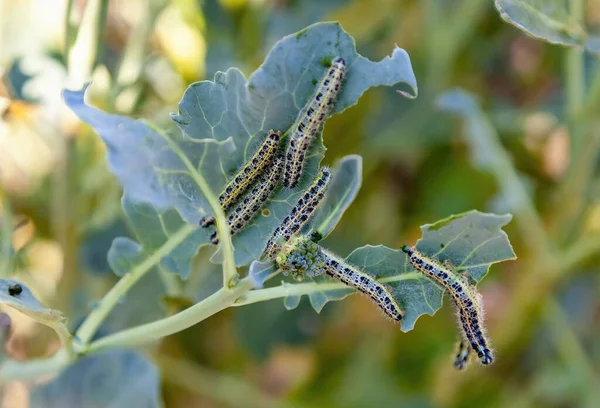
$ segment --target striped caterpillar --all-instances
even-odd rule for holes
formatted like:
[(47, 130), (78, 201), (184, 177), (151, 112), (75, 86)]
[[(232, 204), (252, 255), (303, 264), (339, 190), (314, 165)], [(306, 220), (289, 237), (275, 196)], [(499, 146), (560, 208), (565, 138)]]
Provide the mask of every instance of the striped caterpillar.
[[(283, 157), (279, 156), (274, 159), (272, 167), (265, 173), (260, 178), (253, 188), (244, 197), (230, 212), (227, 217), (228, 226), (232, 236), (239, 232), (248, 224), (267, 202), (279, 184), (283, 168), (284, 161)], [(212, 244), (217, 245), (219, 241), (216, 230), (210, 237)]]
[(329, 181), (331, 176), (331, 172), (328, 167), (323, 167), (308, 188), (302, 194), (295, 205), (291, 209), (290, 213), (274, 231), (263, 252), (264, 255), (269, 258), (275, 258), (281, 249), (281, 245), (289, 241), (292, 236), (296, 235), (312, 216), (322, 201)]
[(489, 347), (489, 342), (485, 334), (481, 296), (476, 290), (474, 286), (470, 285), (465, 275), (458, 274), (447, 261), (443, 264), (422, 254), (415, 248), (404, 245), (401, 250), (408, 255), (408, 259), (413, 267), (445, 289), (451, 296), (457, 307), (459, 322), (462, 329), (462, 341), (454, 364), (456, 368), (461, 369), (465, 366), (471, 349), (476, 352), (482, 364), (487, 365), (493, 363), (493, 355)]
[(286, 155), (286, 160), (284, 180), (284, 186), (291, 188), (295, 187), (301, 178), (305, 158), (314, 138), (322, 126), (326, 118), (332, 110), (336, 97), (339, 92), (344, 76), (346, 66), (344, 60), (338, 57), (333, 60), (331, 65), (309, 102), (300, 112), (292, 128), (289, 144)]
[(341, 282), (356, 289), (367, 296), (389, 317), (398, 322), (402, 320), (403, 312), (391, 293), (388, 287), (356, 267), (345, 262), (329, 251), (325, 250), (305, 236), (293, 237), (290, 242), (284, 245), (281, 252), (277, 255), (276, 262), (278, 267), (285, 275), (292, 274), (298, 281), (306, 276), (311, 277), (320, 275), (324, 273)]
[(400, 323), (404, 313), (392, 295), (389, 289), (383, 284), (379, 282), (369, 275), (361, 271), (357, 268), (344, 262), (328, 251), (322, 250), (326, 256), (325, 265), (325, 272), (330, 276), (339, 280), (344, 283), (357, 289), (361, 292), (370, 297), (384, 312), (387, 316)]
[[(281, 132), (270, 130), (267, 136), (263, 142), (248, 161), (242, 166), (224, 187), (218, 198), (222, 208), (225, 212), (238, 201), (251, 186), (271, 164), (277, 154), (281, 137)], [(215, 216), (206, 216), (200, 220), (199, 225), (203, 228), (209, 227), (215, 223)]]

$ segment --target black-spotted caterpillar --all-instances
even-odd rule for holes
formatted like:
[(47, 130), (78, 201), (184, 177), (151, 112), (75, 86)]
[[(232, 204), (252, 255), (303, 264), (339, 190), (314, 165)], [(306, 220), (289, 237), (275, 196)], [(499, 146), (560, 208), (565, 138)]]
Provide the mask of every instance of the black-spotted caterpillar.
[(285, 274), (290, 274), (298, 280), (308, 277), (318, 276), (324, 273), (341, 282), (356, 289), (367, 296), (389, 317), (395, 321), (400, 322), (404, 313), (394, 298), (389, 288), (355, 266), (349, 264), (335, 255), (304, 236), (296, 236), (283, 246), (276, 258), (276, 263), (279, 269)]
[(330, 113), (334, 105), (337, 95), (340, 91), (344, 76), (346, 66), (345, 61), (341, 58), (334, 58), (330, 67), (308, 103), (299, 113), (293, 126), (291, 132), (289, 144), (286, 155), (286, 161), (284, 177), (284, 185), (289, 188), (295, 187), (301, 178), (306, 156), (314, 138), (322, 126), (325, 120)]
[(281, 245), (289, 241), (292, 236), (296, 235), (312, 216), (320, 204), (325, 194), (326, 189), (331, 176), (331, 172), (328, 167), (323, 167), (311, 184), (302, 194), (295, 205), (290, 211), (289, 215), (285, 217), (281, 224), (275, 229), (263, 252), (266, 257), (274, 259), (281, 249)]
[(487, 365), (493, 363), (493, 355), (485, 331), (481, 296), (473, 285), (470, 285), (466, 276), (457, 273), (449, 263), (441, 263), (421, 253), (416, 248), (405, 245), (401, 249), (408, 255), (408, 259), (415, 269), (419, 271), (439, 285), (449, 293), (457, 307), (459, 321), (462, 332), (462, 339), (454, 366), (462, 370), (466, 364), (470, 350), (476, 352), (482, 364)]
[[(250, 158), (236, 173), (224, 187), (218, 198), (222, 209), (226, 211), (237, 202), (265, 171), (272, 163), (278, 152), (281, 135), (279, 131), (270, 130), (264, 141)], [(215, 220), (214, 216), (206, 216), (201, 219), (199, 224), (203, 229), (214, 224)]]
[[(241, 231), (248, 224), (267, 202), (279, 184), (283, 168), (284, 161), (283, 157), (279, 156), (274, 159), (272, 166), (262, 175), (254, 186), (232, 210), (228, 213), (227, 218), (228, 225), (232, 236)], [(211, 236), (211, 241), (215, 246), (219, 243), (216, 230)]]

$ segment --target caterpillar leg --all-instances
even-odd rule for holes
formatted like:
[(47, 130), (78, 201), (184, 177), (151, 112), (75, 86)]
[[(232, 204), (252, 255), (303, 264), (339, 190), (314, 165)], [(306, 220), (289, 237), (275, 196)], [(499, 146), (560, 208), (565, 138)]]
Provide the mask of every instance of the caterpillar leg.
[(459, 370), (463, 370), (466, 366), (468, 362), (469, 357), (471, 350), (471, 348), (467, 341), (463, 338), (460, 342), (458, 347), (458, 351), (454, 363), (454, 367)]
[(202, 228), (206, 228), (211, 226), (214, 225), (216, 220), (214, 216), (206, 216), (202, 218), (201, 218), (199, 222), (199, 226)]

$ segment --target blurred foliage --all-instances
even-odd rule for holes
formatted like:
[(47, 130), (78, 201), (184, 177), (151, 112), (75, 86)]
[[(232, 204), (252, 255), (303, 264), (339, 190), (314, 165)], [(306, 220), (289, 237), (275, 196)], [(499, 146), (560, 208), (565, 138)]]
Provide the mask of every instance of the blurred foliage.
[[(397, 248), (420, 238), (420, 225), (470, 210), (514, 214), (514, 221), (506, 227), (519, 260), (494, 266), (479, 288), (485, 299), (489, 335), (496, 350), (496, 362), (488, 368), (474, 364), (459, 374), (452, 367), (456, 328), (451, 308), (446, 306), (432, 318), (421, 318), (415, 330), (404, 334), (361, 296), (327, 304), (321, 314), (314, 313), (305, 297), (292, 312), (283, 308), (280, 300), (230, 309), (139, 352), (116, 350), (86, 357), (76, 363), (86, 367), (79, 384), (132, 406), (147, 396), (148, 406), (159, 405), (157, 372), (162, 377), (162, 398), (166, 407), (209, 406), (463, 407), (500, 406), (537, 407), (600, 406), (600, 301), (599, 259), (600, 207), (598, 168), (600, 69), (597, 59), (600, 7), (598, 1), (364, 0), (86, 0), (0, 0), (0, 187), (1, 203), (0, 277), (23, 281), (40, 303), (69, 317), (71, 331), (118, 280), (105, 261), (112, 239), (121, 236), (132, 257), (137, 254), (133, 239), (152, 249), (164, 237), (148, 235), (146, 227), (161, 217), (150, 207), (127, 218), (121, 204), (122, 189), (107, 168), (106, 148), (92, 130), (73, 118), (59, 97), (62, 88), (80, 89), (90, 78), (89, 102), (107, 112), (148, 119), (169, 132), (179, 132), (169, 118), (189, 84), (236, 66), (248, 77), (261, 63), (276, 41), (314, 22), (337, 20), (357, 42), (357, 52), (378, 62), (397, 44), (408, 52), (420, 87), (417, 100), (404, 100), (391, 88), (370, 89), (355, 106), (328, 121), (323, 137), (327, 150), (323, 163), (332, 164), (349, 153), (363, 156), (362, 189), (323, 245), (343, 255), (369, 243)], [(189, 266), (178, 257), (167, 258), (123, 297), (98, 333), (97, 337), (175, 313), (213, 293), (221, 281), (220, 272), (202, 249)], [(2, 358), (33, 358), (52, 354), (59, 344), (52, 333), (24, 315), (3, 307), (12, 319), (2, 318)], [(1, 387), (2, 406), (70, 406), (78, 395), (55, 395), (51, 389), (78, 368), (74, 366), (40, 388), (14, 381)], [(100, 364), (115, 364), (114, 377), (89, 385)], [(127, 391), (141, 399), (121, 394), (124, 383), (137, 379)], [(166, 224), (183, 222), (174, 212)], [(190, 276), (186, 281), (168, 271)]]

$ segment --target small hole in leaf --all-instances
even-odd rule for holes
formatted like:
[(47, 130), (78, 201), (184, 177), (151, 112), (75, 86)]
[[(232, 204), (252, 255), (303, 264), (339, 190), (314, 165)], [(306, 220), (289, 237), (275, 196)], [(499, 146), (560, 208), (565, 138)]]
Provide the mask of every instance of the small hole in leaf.
[(14, 296), (18, 295), (23, 292), (21, 291), (23, 290), (21, 285), (19, 284), (13, 284), (8, 286), (8, 293), (10, 296)]
[(268, 209), (264, 209), (263, 211), (262, 209), (262, 215), (266, 217), (270, 215), (270, 211)]

